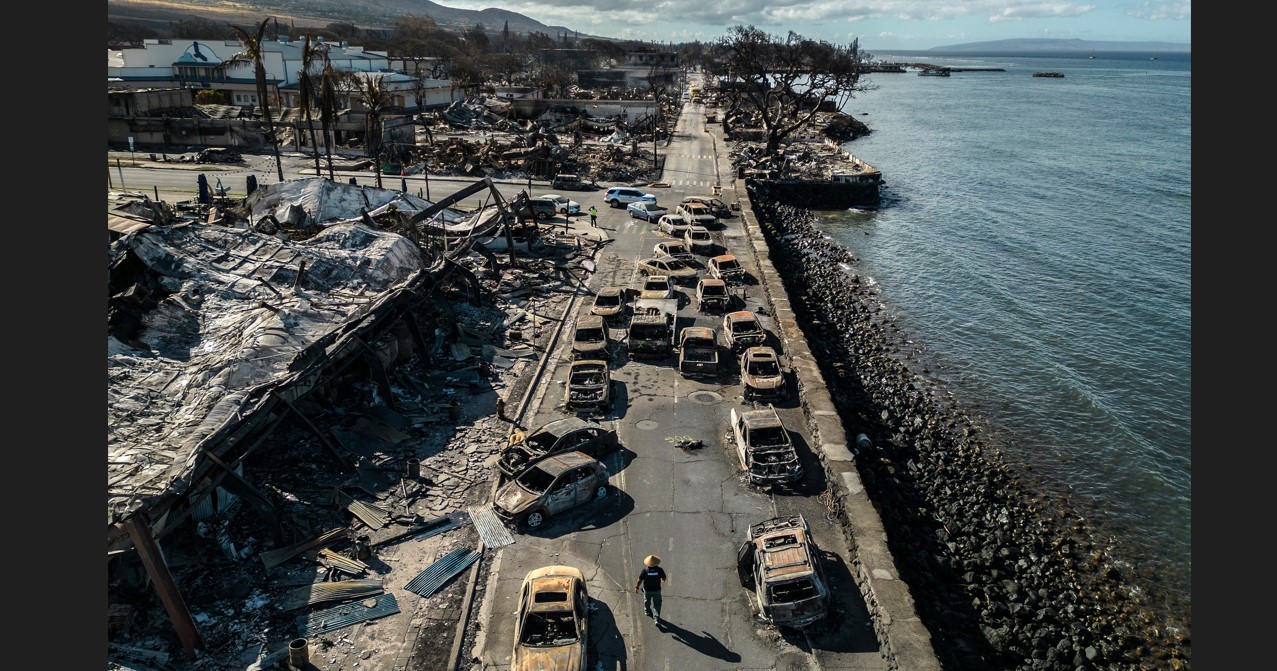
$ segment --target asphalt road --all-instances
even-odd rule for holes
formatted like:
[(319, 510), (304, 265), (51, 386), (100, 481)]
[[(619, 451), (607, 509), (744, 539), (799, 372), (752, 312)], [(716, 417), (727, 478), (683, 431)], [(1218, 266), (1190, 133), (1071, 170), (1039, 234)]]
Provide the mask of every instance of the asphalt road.
[[(729, 409), (745, 407), (734, 358), (724, 351), (725, 373), (716, 381), (687, 381), (676, 371), (676, 361), (627, 361), (620, 347), (611, 365), (615, 397), (611, 413), (593, 418), (616, 429), (623, 449), (606, 458), (615, 494), (555, 517), (533, 532), (518, 534), (516, 543), (496, 550), (485, 598), (477, 614), (480, 630), (475, 649), (462, 655), (479, 659), (484, 669), (509, 669), (519, 588), (527, 571), (551, 564), (573, 565), (584, 572), (595, 609), (590, 618), (590, 670), (652, 669), (886, 669), (867, 611), (849, 570), (851, 558), (837, 525), (827, 519), (818, 495), (826, 488), (795, 393), (777, 406), (803, 454), (807, 476), (795, 490), (767, 493), (745, 483), (729, 437)], [(836, 596), (828, 619), (803, 631), (781, 631), (754, 617), (752, 595), (739, 584), (735, 559), (748, 525), (773, 516), (804, 513), (826, 555), (824, 565)], [(730, 169), (712, 136), (704, 131), (702, 106), (689, 104), (666, 154), (665, 188), (649, 189), (671, 210), (686, 195), (709, 195), (714, 185), (730, 183)], [(651, 255), (653, 244), (668, 239), (651, 225), (605, 205), (601, 193), (578, 196), (583, 208), (599, 206), (599, 223), (615, 241), (600, 253), (598, 271), (588, 282), (593, 289), (612, 284), (635, 287), (642, 281), (634, 261)], [(525, 424), (532, 428), (567, 415), (562, 403), (571, 329), (567, 330), (529, 407)], [(642, 614), (642, 596), (632, 590), (644, 555), (659, 554), (668, 575), (660, 628)], [(714, 236), (723, 250), (736, 254), (756, 278), (757, 271), (738, 216)], [(680, 325), (721, 326), (721, 317), (696, 313), (687, 287), (680, 287)], [(775, 333), (757, 285), (742, 291), (745, 308), (757, 311), (770, 333)], [(681, 449), (673, 443), (679, 436), (703, 440), (703, 449)], [(589, 297), (582, 295), (574, 306), (575, 314), (588, 313)], [(612, 330), (613, 339), (624, 338), (623, 329)], [(783, 348), (773, 334), (768, 344)], [(702, 271), (707, 257), (697, 257)]]
[[(110, 151), (108, 155), (107, 180), (108, 191), (135, 191), (171, 203), (195, 199), (198, 193), (198, 174), (205, 174), (211, 189), (216, 189), (219, 178), (229, 198), (242, 198), (246, 196), (249, 176), (254, 176), (259, 187), (279, 182), (274, 157), (268, 152), (264, 154), (244, 154), (242, 164), (202, 164), (177, 162), (178, 154), (169, 154), (170, 161), (151, 161), (151, 153)], [(406, 184), (408, 193), (431, 199), (440, 199), (476, 182), (477, 177), (433, 176), (417, 174), (408, 176), (382, 175), (382, 188), (399, 190)], [(301, 152), (283, 152), (281, 158), (285, 180), (314, 176), (314, 159)], [(376, 186), (376, 175), (368, 170), (355, 171), (334, 169), (337, 180), (346, 181), (353, 177), (361, 185)], [(529, 188), (529, 181), (493, 180), (504, 197), (509, 198)], [(562, 193), (582, 203), (582, 214), (588, 207), (582, 198), (597, 194), (600, 205), (603, 188), (595, 192), (572, 191)], [(529, 193), (534, 196), (552, 191), (547, 180), (533, 179)], [(483, 193), (460, 202), (461, 207), (477, 207), (482, 205)]]

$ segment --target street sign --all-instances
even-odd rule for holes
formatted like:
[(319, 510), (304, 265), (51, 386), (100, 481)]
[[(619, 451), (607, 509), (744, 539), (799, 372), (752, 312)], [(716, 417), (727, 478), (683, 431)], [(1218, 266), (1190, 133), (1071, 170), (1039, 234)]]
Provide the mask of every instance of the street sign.
[(133, 136), (129, 136), (128, 139), (129, 148), (131, 152), (135, 150), (135, 139)]

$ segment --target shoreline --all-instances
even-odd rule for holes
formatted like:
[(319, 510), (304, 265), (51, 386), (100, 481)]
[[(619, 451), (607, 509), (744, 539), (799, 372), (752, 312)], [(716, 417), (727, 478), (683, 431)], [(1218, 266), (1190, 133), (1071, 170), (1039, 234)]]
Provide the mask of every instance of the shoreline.
[(945, 669), (1018, 668), (1037, 662), (1047, 668), (1135, 668), (1150, 662), (1157, 668), (1188, 669), (1191, 657), (1189, 615), (1176, 613), (1170, 600), (1141, 588), (1095, 540), (1095, 533), (1069, 504), (1034, 492), (984, 437), (984, 430), (943, 390), (910, 369), (911, 354), (902, 352), (893, 324), (881, 317), (868, 289), (858, 282), (856, 257), (813, 226), (813, 213), (764, 199), (755, 188), (749, 196), (784, 282), (849, 436), (864, 431), (874, 443), (859, 450), (856, 465), (888, 532), (889, 544)]

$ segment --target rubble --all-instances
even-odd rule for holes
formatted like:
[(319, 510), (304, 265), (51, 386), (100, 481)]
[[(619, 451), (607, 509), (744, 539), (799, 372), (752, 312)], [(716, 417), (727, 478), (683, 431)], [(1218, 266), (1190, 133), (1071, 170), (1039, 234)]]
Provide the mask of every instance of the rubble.
[[(203, 671), (267, 666), (297, 630), (299, 589), (323, 592), (342, 582), (384, 581), (386, 603), (370, 610), (374, 617), (420, 617), (423, 610), (455, 607), (462, 580), (453, 581), (425, 600), (402, 587), (435, 558), (477, 541), (466, 510), (480, 502), (497, 450), (506, 444), (511, 425), (493, 414), (499, 399), (514, 410), (572, 292), (590, 270), (599, 245), (585, 244), (569, 233), (520, 221), (503, 203), (494, 203), (492, 216), (457, 211), (394, 191), (304, 179), (261, 188), (218, 224), (186, 225), (158, 215), (146, 230), (127, 234), (113, 248), (113, 307), (109, 355), (112, 449), (144, 444), (187, 446), (162, 469), (147, 468), (140, 451), (128, 460), (108, 458), (116, 491), (141, 473), (180, 475), (112, 501), (111, 514), (122, 516), (165, 490), (178, 495), (189, 483), (221, 481), (218, 488), (162, 508), (163, 558), (208, 652), (196, 665)], [(113, 643), (112, 662), (124, 667), (148, 661), (142, 649), (181, 659), (172, 622), (136, 553), (118, 533), (109, 569), (108, 593)], [(358, 341), (364, 354), (287, 394), (276, 415), (253, 424), (255, 406), (244, 402), (270, 388), (270, 378), (312, 369)], [(197, 392), (208, 392), (208, 404), (238, 404), (221, 429), (204, 435), (207, 441), (147, 438), (157, 425), (181, 436), (183, 423), (147, 414), (164, 410), (200, 420)], [(481, 247), (504, 245), (503, 223), (527, 232), (513, 261), (496, 265)], [(227, 433), (249, 437), (251, 456), (210, 453), (210, 439)], [(434, 234), (468, 242), (470, 249), (451, 247), (446, 261), (430, 243)], [(133, 385), (143, 378), (188, 389), (185, 395), (153, 392)], [(345, 629), (312, 636), (311, 646), (329, 647)], [(411, 315), (420, 336), (394, 324), (390, 314)], [(134, 197), (126, 206), (153, 215), (156, 205)], [(402, 302), (386, 302), (396, 287), (410, 288)], [(194, 381), (196, 372), (222, 385)], [(237, 377), (254, 386), (235, 391)], [(362, 655), (394, 654), (375, 647)], [(181, 477), (176, 465), (196, 469)], [(303, 332), (319, 344), (306, 347)]]
[[(663, 102), (660, 116), (642, 115), (630, 120), (618, 115), (595, 116), (587, 106), (556, 104), (549, 107), (535, 119), (512, 119), (509, 103), (492, 98), (477, 98), (451, 104), (447, 109), (418, 115), (416, 145), (404, 150), (398, 159), (406, 175), (425, 171), (432, 175), (487, 176), (497, 179), (526, 179), (529, 175), (547, 179), (557, 173), (575, 173), (588, 182), (608, 181), (630, 183), (655, 179), (653, 142), (669, 141), (681, 107)], [(580, 100), (622, 100), (645, 99), (641, 96), (607, 98), (598, 93)]]

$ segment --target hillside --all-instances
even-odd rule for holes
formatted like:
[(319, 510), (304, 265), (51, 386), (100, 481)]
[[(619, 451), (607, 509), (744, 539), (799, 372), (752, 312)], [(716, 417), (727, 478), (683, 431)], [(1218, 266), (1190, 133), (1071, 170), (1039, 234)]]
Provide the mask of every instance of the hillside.
[(1079, 52), (1136, 52), (1191, 53), (1191, 44), (1183, 43), (1150, 42), (1097, 41), (1074, 39), (1026, 38), (1024, 39), (1009, 39), (940, 46), (925, 50), (931, 52), (968, 53), (989, 54), (1007, 52), (1021, 53), (1042, 52), (1046, 53)]
[(428, 16), (443, 26), (466, 28), (481, 24), (489, 31), (499, 31), (508, 23), (510, 31), (517, 33), (540, 32), (553, 37), (573, 30), (563, 26), (549, 26), (522, 14), (495, 8), (480, 10), (455, 9), (426, 0), (310, 0), (304, 3), (279, 0), (108, 0), (107, 21), (142, 25), (154, 29), (165, 29), (172, 23), (194, 18), (240, 25), (253, 25), (268, 17), (274, 17), (282, 23), (302, 27), (323, 27), (330, 23), (350, 23), (362, 28), (390, 28), (401, 16)]

